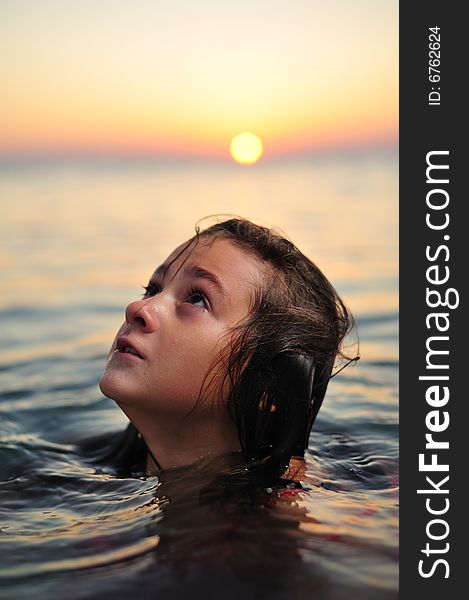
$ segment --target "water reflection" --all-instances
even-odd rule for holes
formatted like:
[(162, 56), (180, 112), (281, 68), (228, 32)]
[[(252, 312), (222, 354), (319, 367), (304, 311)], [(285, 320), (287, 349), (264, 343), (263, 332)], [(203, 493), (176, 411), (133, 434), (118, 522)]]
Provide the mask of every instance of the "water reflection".
[[(337, 580), (331, 583), (335, 573), (325, 569), (322, 563), (332, 556), (351, 552), (372, 564), (377, 554), (376, 542), (357, 538), (350, 527), (339, 534), (309, 512), (311, 508), (308, 490), (282, 486), (257, 487), (228, 478), (217, 477), (193, 471), (178, 470), (164, 475), (156, 491), (156, 498), (162, 513), (158, 529), (159, 544), (152, 554), (153, 564), (146, 567), (145, 576), (153, 587), (158, 586), (162, 567), (170, 571), (173, 584), (172, 594), (191, 589), (191, 597), (203, 597), (203, 593), (216, 593), (223, 586), (223, 597), (233, 598), (242, 596), (250, 598), (270, 597), (295, 598), (311, 598), (312, 593), (321, 598), (329, 598), (330, 589), (334, 589), (334, 598), (350, 598), (359, 593), (361, 598), (377, 598), (359, 578), (353, 578), (344, 570), (337, 574)], [(379, 598), (393, 597), (393, 592), (382, 588)]]

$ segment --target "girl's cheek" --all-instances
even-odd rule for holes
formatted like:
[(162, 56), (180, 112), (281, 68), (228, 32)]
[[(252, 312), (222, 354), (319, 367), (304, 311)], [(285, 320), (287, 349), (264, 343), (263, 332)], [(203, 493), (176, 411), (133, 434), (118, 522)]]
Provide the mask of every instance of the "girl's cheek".
[(208, 310), (202, 307), (193, 305), (189, 303), (183, 303), (179, 308), (179, 314), (184, 318), (193, 319), (208, 318), (209, 314)]

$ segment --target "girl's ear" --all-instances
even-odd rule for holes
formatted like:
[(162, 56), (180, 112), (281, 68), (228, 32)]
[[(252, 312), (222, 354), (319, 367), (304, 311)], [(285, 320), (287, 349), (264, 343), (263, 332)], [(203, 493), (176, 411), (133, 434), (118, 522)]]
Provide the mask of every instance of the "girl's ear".
[(313, 358), (302, 354), (278, 354), (274, 360), (275, 369), (277, 376), (277, 387), (276, 394), (284, 408), (284, 426), (288, 433), (292, 449), (292, 456), (303, 457), (308, 444), (310, 432), (325, 395), (332, 367), (332, 360), (325, 364), (316, 363)]

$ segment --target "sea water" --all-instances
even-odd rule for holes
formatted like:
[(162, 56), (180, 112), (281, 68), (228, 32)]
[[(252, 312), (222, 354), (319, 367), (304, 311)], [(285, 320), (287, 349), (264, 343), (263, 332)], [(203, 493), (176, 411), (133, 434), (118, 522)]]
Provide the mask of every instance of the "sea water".
[[(266, 162), (253, 167), (201, 162), (114, 160), (4, 162), (0, 167), (0, 292), (1, 345), (0, 352), (0, 597), (17, 600), (29, 598), (156, 598), (165, 593), (170, 598), (248, 598), (387, 599), (397, 595), (398, 416), (397, 409), (397, 163), (392, 153), (359, 153)], [(121, 478), (89, 465), (76, 451), (78, 442), (98, 434), (122, 430), (128, 422), (113, 402), (101, 395), (96, 384), (127, 302), (139, 297), (151, 273), (177, 245), (192, 235), (195, 223), (203, 216), (220, 213), (237, 214), (281, 229), (325, 272), (356, 317), (361, 361), (333, 378), (309, 442), (304, 490), (279, 497), (267, 490), (259, 502), (206, 500), (195, 480), (188, 476), (168, 486), (154, 477)], [(351, 338), (349, 351), (357, 352), (356, 339)]]

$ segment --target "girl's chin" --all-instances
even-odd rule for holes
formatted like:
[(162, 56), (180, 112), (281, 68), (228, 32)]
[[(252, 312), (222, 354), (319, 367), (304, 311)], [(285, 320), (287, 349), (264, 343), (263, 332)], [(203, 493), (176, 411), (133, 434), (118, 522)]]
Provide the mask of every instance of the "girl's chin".
[(111, 371), (105, 371), (99, 381), (99, 387), (103, 395), (113, 400), (121, 407), (121, 405), (138, 404), (138, 400), (135, 396), (135, 390), (128, 390), (128, 381), (122, 381), (119, 376)]
[(121, 394), (119, 392), (119, 386), (115, 376), (111, 374), (106, 370), (101, 377), (99, 381), (99, 387), (102, 393), (107, 397), (116, 401)]

